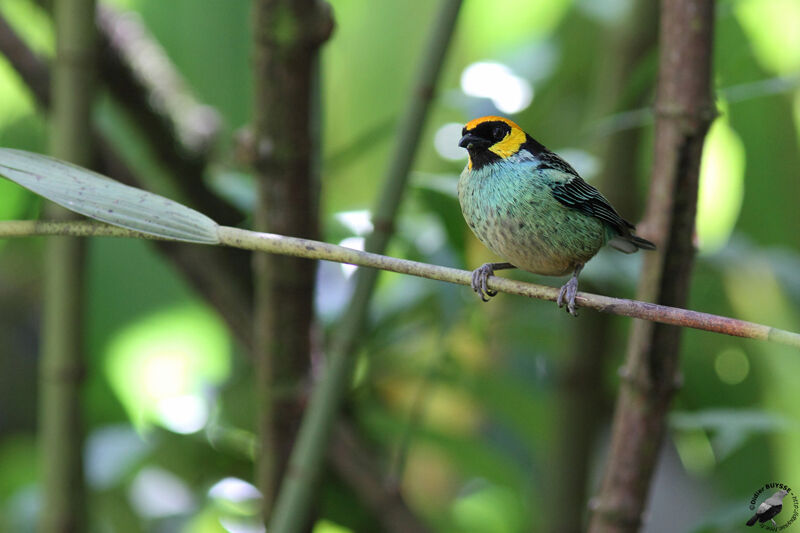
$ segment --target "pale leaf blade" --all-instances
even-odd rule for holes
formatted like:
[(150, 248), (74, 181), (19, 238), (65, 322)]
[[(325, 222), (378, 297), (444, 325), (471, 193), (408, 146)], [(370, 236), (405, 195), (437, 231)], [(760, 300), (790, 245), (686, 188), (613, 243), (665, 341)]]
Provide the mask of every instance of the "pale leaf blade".
[(176, 202), (155, 194), (119, 183), (99, 174), (78, 166), (43, 155), (9, 148), (0, 148), (0, 175), (66, 208), (91, 218), (151, 235), (182, 241), (213, 244), (219, 242), (217, 231), (219, 225), (207, 216)]

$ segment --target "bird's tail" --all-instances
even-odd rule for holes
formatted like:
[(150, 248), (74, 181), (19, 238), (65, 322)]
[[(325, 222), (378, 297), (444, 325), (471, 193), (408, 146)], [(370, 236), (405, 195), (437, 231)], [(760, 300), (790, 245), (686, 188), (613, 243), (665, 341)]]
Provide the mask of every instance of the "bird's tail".
[(608, 241), (608, 244), (616, 249), (625, 253), (631, 253), (635, 252), (639, 249), (652, 250), (656, 248), (655, 244), (631, 233), (626, 234), (628, 235), (616, 235)]
[(640, 249), (651, 250), (655, 250), (656, 248), (655, 244), (645, 239), (638, 236), (632, 234), (629, 239)]
[(757, 522), (758, 518), (758, 514), (756, 514), (745, 524), (748, 526), (752, 526)]

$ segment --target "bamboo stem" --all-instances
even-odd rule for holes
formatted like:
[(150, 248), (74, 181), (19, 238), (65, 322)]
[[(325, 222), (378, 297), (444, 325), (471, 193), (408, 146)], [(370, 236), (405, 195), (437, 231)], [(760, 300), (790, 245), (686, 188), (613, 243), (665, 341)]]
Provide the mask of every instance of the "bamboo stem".
[[(39, 441), (41, 450), (43, 499), (40, 529), (45, 533), (71, 533), (87, 530), (86, 493), (83, 474), (83, 447), (84, 433), (81, 410), (81, 387), (85, 372), (83, 329), (83, 307), (85, 241), (68, 237), (55, 237), (48, 240), (45, 252), (44, 279), (44, 301), (40, 371)], [(92, 165), (91, 115), (96, 67), (95, 63), (94, 0), (58, 0), (54, 6), (56, 53), (53, 69), (52, 88), (51, 153), (55, 156), (86, 167)], [(47, 210), (53, 217), (69, 219), (77, 216), (73, 213), (55, 205), (48, 205)]]
[[(458, 269), (418, 262), (371, 253), (322, 242), (273, 234), (262, 233), (222, 226), (219, 230), (220, 244), (229, 247), (350, 264), (468, 286), (471, 284), (471, 272)], [(578, 307), (611, 314), (745, 338), (769, 341), (800, 348), (800, 334), (751, 322), (705, 313), (645, 302), (580, 292), (575, 299)], [(0, 238), (11, 238), (54, 235), (65, 235), (81, 237), (121, 237), (163, 240), (157, 237), (93, 221), (60, 222), (54, 221), (0, 221)], [(555, 302), (559, 288), (528, 283), (494, 276), (489, 278), (488, 286), (500, 292)]]

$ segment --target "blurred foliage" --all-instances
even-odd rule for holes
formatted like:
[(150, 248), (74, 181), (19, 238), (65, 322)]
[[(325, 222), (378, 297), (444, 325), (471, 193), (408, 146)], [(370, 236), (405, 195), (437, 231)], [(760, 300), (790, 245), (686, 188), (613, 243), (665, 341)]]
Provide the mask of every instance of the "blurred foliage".
[[(572, 421), (556, 419), (559, 364), (568, 354), (579, 322), (546, 303), (501, 295), (485, 306), (466, 288), (384, 273), (374, 303), (370, 330), (363, 340), (348, 414), (385, 461), (382, 475), (396, 478), (410, 507), (437, 531), (502, 533), (541, 529), (548, 487), (549, 454), (557, 428)], [(87, 466), (94, 531), (254, 531), (256, 504), (250, 481), (254, 446), (252, 368), (214, 314), (148, 243), (99, 239), (90, 244), (87, 327), (90, 368), (85, 397), (88, 421)], [(466, 2), (431, 114), (391, 255), (470, 269), (493, 257), (468, 233), (454, 195), (456, 178), (465, 161), (445, 148), (457, 142), (458, 128), (443, 128), (485, 114), (497, 114), (496, 102), (514, 101), (514, 95), (468, 96), (517, 84), (530, 89), (532, 101), (512, 117), (547, 146), (566, 155), (590, 181), (601, 164), (599, 146), (627, 128), (641, 128), (646, 141), (653, 137), (649, 110), (600, 104), (653, 89), (656, 53), (647, 53), (616, 99), (596, 92), (632, 0), (474, 1)], [(690, 308), (800, 331), (800, 33), (800, 0), (720, 0), (717, 10), (715, 77), (721, 114), (707, 139), (697, 232), (699, 251), (690, 299)], [(683, 333), (683, 384), (653, 491), (651, 518), (644, 531), (728, 531), (744, 522), (751, 494), (769, 480), (800, 487), (800, 405), (796, 400), (797, 352), (763, 343), (688, 330)], [(332, 243), (363, 236), (366, 227), (347, 212), (369, 209), (380, 185), (398, 118), (402, 112), (436, 2), (332, 0), (338, 28), (323, 53), (324, 132), (323, 203), (326, 238)], [(115, 5), (138, 12), (201, 101), (218, 108), (226, 123), (208, 179), (244, 206), (253, 205), (248, 171), (232, 165), (233, 134), (248, 122), (251, 105), (249, 0), (114, 0)], [(33, 531), (37, 509), (35, 415), (42, 240), (0, 241), (0, 531)], [(0, 145), (43, 152), (47, 126), (21, 82), (0, 56)], [(321, 490), (319, 533), (380, 530), (379, 523), (341, 481), (332, 476)], [(632, 296), (638, 258), (603, 251), (581, 277), (599, 293)], [(158, 187), (159, 168), (146, 145), (112, 103), (104, 100), (95, 110), (101, 125)], [(52, 54), (52, 29), (47, 15), (30, 0), (0, 0), (1, 12), (39, 53)], [(318, 311), (325, 328), (342, 312), (352, 270), (327, 263), (319, 271)], [(36, 217), (40, 200), (10, 183), (0, 180), (0, 219)], [(629, 319), (611, 318), (608, 365), (598, 379), (614, 392)], [(498, 88), (462, 86), (462, 73), (477, 62), (502, 65), (510, 82)], [(645, 206), (651, 144), (645, 141), (638, 156), (637, 211), (622, 214), (636, 221)], [(602, 467), (604, 441), (599, 438), (587, 483), (594, 483)], [(520, 278), (554, 284), (560, 281), (511, 272)], [(611, 423), (607, 405), (603, 425)]]

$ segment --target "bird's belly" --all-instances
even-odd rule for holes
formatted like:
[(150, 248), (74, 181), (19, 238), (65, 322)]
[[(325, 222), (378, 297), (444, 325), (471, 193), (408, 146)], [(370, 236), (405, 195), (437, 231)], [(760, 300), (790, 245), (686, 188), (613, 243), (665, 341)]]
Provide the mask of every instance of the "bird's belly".
[(559, 276), (565, 275), (573, 271), (578, 264), (586, 261), (577, 260), (572, 254), (561, 253), (547, 242), (533, 237), (521, 235), (512, 235), (508, 238), (492, 241), (491, 247), (485, 240), (481, 239), (492, 251), (517, 267), (527, 271), (542, 275)]
[[(518, 268), (538, 274), (556, 276), (568, 274), (594, 256), (605, 243), (605, 228), (600, 220), (564, 206), (551, 197), (548, 189), (544, 195), (509, 195), (499, 199), (486, 194), (470, 195), (472, 202), (461, 199), (463, 213), (467, 222), (474, 233), (482, 243), (495, 253)], [(470, 193), (467, 188), (463, 192)]]
[[(517, 221), (496, 220), (486, 223), (481, 230), (475, 232), (481, 242), (498, 255), (517, 267), (527, 271), (542, 275), (559, 276), (572, 272), (578, 265), (583, 264), (596, 254), (602, 244), (602, 238), (583, 239), (579, 236), (570, 235), (562, 225), (553, 225), (546, 222), (533, 223)], [(535, 226), (528, 230), (528, 224)]]

